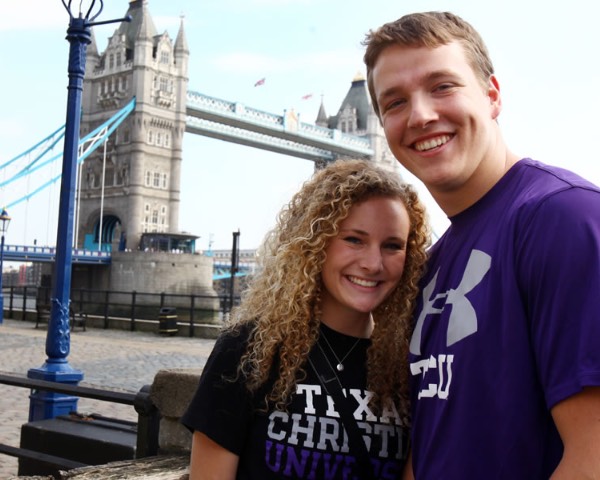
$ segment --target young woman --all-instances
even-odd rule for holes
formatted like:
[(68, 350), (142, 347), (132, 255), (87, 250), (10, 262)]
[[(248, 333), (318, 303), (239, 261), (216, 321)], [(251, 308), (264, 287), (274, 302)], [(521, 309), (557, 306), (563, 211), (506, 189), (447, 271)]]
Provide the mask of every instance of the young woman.
[(407, 358), (410, 318), (430, 238), (423, 207), (412, 187), (402, 183), (396, 175), (364, 160), (340, 160), (315, 173), (280, 213), (276, 227), (266, 239), (260, 257), (263, 265), (244, 295), (241, 305), (233, 314), (233, 321), (220, 336), (204, 369), (196, 394), (182, 421), (194, 432), (189, 479), (332, 479), (345, 478), (400, 479), (408, 448)]

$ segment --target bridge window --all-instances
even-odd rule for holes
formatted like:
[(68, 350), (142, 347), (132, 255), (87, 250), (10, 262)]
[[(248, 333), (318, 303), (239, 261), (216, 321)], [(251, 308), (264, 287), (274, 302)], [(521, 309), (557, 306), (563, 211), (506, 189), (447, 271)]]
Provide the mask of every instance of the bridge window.
[(163, 64), (169, 64), (169, 62), (170, 56), (168, 51), (161, 51), (160, 58), (160, 63)]
[(152, 222), (150, 222), (154, 225), (158, 224), (158, 220), (159, 216), (158, 210), (153, 210), (152, 213)]
[(149, 144), (153, 144), (154, 142), (154, 132), (151, 130), (149, 130), (148, 133), (148, 142)]
[(164, 143), (164, 147), (169, 147), (170, 145), (170, 135), (169, 133), (165, 133)]
[(114, 169), (110, 167), (107, 167), (105, 171), (105, 177), (104, 181), (106, 186), (110, 186), (114, 185)]
[(169, 79), (165, 77), (160, 77), (160, 79), (159, 90), (165, 92), (170, 92), (169, 83)]
[(164, 215), (162, 216), (166, 215), (167, 208), (165, 208), (167, 207), (163, 205), (162, 207), (161, 205), (161, 215)]
[(122, 56), (121, 52), (118, 52), (116, 55), (116, 64), (117, 66), (121, 66), (122, 62)]
[(109, 56), (109, 67), (111, 70), (114, 66), (114, 56), (115, 55), (111, 54)]
[(167, 183), (167, 179), (168, 177), (166, 173), (163, 173), (162, 176), (162, 187), (163, 189), (167, 189), (168, 185)]
[(154, 173), (153, 182), (153, 186), (157, 188), (161, 187), (160, 186), (160, 173), (156, 172)]
[(123, 185), (124, 181), (125, 168), (118, 168), (115, 173), (114, 180), (114, 185), (119, 186)]
[(156, 145), (158, 146), (162, 146), (162, 136), (160, 132), (159, 131), (156, 135)]
[(152, 175), (153, 174), (149, 171), (146, 172), (145, 180), (145, 184), (147, 187), (151, 186)]

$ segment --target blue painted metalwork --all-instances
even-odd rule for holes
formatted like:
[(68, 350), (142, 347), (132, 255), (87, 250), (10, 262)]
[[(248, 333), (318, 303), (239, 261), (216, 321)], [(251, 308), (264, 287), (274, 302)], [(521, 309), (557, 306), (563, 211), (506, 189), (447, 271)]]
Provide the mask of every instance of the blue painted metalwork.
[[(80, 164), (103, 143), (135, 108), (136, 101), (134, 97), (127, 105), (105, 122), (84, 137), (79, 141), (78, 148), (82, 148), (82, 152), (78, 159), (77, 163)], [(64, 154), (56, 155), (46, 160), (41, 160), (64, 136), (64, 126), (28, 150), (0, 166), (0, 170), (8, 166), (20, 158), (29, 153), (47, 141), (51, 141), (50, 146), (46, 147), (42, 153), (36, 156), (34, 160), (16, 174), (5, 180), (0, 183), (0, 188), (8, 185), (24, 176), (29, 175), (52, 163)], [(27, 194), (11, 202), (7, 203), (6, 207), (11, 208), (24, 201), (28, 200), (40, 192), (60, 179), (62, 174), (58, 174)]]
[[(4, 250), (4, 258), (6, 261), (50, 263), (56, 261), (57, 252), (55, 247), (45, 246), (11, 245), (5, 245)], [(85, 249), (73, 248), (72, 253), (72, 262), (84, 264), (111, 264), (111, 254), (107, 251), (102, 251)]]
[[(61, 0), (69, 14), (70, 20), (66, 38), (70, 44), (68, 71), (69, 78), (61, 188), (53, 292), (51, 300), (51, 310), (46, 341), (47, 360), (40, 368), (28, 370), (28, 378), (52, 381), (77, 385), (83, 378), (83, 373), (70, 366), (67, 359), (70, 349), (69, 311), (70, 299), (76, 171), (77, 166), (82, 94), (86, 57), (86, 48), (91, 42), (91, 27), (103, 8), (103, 0), (100, 0), (99, 10), (92, 15), (97, 0), (92, 0), (87, 13), (83, 17), (81, 10), (78, 17), (74, 17), (71, 10), (71, 1)], [(29, 421), (52, 418), (77, 409), (77, 397), (45, 391), (35, 391), (30, 397)], [(95, 23), (109, 23), (126, 20), (121, 19), (113, 21)]]

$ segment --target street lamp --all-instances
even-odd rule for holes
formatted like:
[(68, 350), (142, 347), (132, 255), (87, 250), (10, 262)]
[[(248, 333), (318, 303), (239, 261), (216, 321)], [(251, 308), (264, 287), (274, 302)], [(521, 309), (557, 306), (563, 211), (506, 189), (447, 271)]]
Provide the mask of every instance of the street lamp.
[(6, 210), (3, 208), (0, 214), (0, 229), (1, 233), (0, 254), (0, 324), (3, 324), (4, 300), (2, 286), (3, 260), (4, 246), (5, 238), (5, 234), (8, 229), (11, 219)]
[[(51, 312), (46, 340), (46, 361), (41, 367), (29, 369), (27, 378), (76, 385), (83, 379), (83, 373), (70, 365), (67, 359), (70, 349), (69, 315), (72, 261), (74, 204), (77, 166), (83, 84), (85, 69), (87, 45), (91, 43), (91, 26), (124, 21), (131, 21), (131, 17), (101, 22), (94, 22), (103, 9), (104, 0), (99, 0), (99, 6), (95, 0), (79, 0), (79, 13), (74, 15), (71, 9), (72, 0), (62, 0), (70, 19), (66, 38), (70, 45), (68, 67), (68, 93), (58, 222), (51, 305)], [(77, 410), (77, 397), (40, 390), (36, 390), (30, 397), (29, 421), (33, 421), (51, 418)], [(86, 9), (82, 8), (84, 3), (90, 6)]]

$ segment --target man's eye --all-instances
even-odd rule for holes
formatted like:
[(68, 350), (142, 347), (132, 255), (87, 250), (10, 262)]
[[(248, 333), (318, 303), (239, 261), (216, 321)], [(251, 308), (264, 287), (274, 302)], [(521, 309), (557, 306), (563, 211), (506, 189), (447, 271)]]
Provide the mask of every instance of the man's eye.
[(434, 88), (434, 91), (441, 91), (441, 92), (449, 90), (453, 88), (454, 86), (453, 84), (449, 83), (444, 83), (439, 85)]
[(399, 108), (405, 105), (406, 101), (403, 99), (399, 99), (388, 103), (386, 106), (385, 111), (387, 111)]

